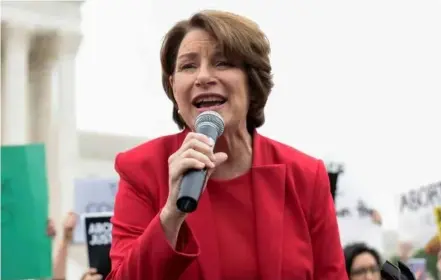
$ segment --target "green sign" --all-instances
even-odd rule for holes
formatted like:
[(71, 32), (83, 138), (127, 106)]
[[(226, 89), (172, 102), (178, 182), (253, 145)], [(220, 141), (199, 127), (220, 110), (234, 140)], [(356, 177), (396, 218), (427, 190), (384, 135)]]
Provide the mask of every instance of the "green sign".
[(1, 146), (1, 280), (13, 280), (35, 278), (46, 278), (52, 276), (51, 245), (51, 240), (46, 234), (48, 214), (48, 191), (46, 173), (45, 150), (41, 143), (21, 146)]

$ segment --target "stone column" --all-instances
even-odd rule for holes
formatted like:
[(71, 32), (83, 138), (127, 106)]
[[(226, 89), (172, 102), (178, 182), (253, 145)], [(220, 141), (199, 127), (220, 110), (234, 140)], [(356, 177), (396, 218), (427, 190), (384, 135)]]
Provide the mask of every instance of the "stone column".
[(61, 212), (62, 200), (61, 202), (62, 187), (60, 179), (59, 172), (63, 167), (59, 161), (60, 146), (59, 139), (59, 107), (58, 103), (60, 91), (59, 91), (57, 78), (59, 49), (57, 35), (54, 31), (37, 34), (35, 38), (30, 57), (30, 72), (31, 98), (31, 107), (33, 114), (33, 118), (31, 122), (32, 127), (31, 131), (33, 141), (45, 143), (47, 172), (49, 195), (49, 214), (56, 224), (58, 229), (60, 227), (64, 213)]
[(54, 76), (54, 81), (53, 85), (57, 93), (57, 123), (58, 137), (57, 141), (58, 145), (56, 154), (59, 168), (58, 173), (61, 190), (61, 208), (62, 214), (73, 209), (74, 195), (74, 180), (76, 176), (76, 169), (79, 157), (78, 152), (78, 146), (76, 120), (76, 99), (75, 82), (76, 62), (75, 60), (78, 48), (82, 38), (80, 34), (61, 33), (57, 38), (58, 48), (58, 56)]
[(2, 32), (3, 62), (3, 72), (1, 110), (2, 120), (1, 137), (2, 145), (14, 145), (25, 144), (29, 142), (29, 104), (28, 81), (28, 60), (30, 44), (30, 38), (31, 34), (30, 30), (20, 26), (15, 26), (2, 24)]
[[(78, 48), (81, 41), (81, 34), (72, 34), (64, 33), (59, 35), (58, 40), (58, 55), (54, 77), (54, 81), (53, 85), (58, 93), (56, 103), (58, 107), (57, 110), (57, 149), (53, 156), (57, 156), (58, 168), (58, 176), (60, 199), (53, 202), (59, 204), (59, 210), (64, 216), (67, 211), (74, 209), (74, 181), (76, 177), (79, 158), (79, 152), (76, 122), (76, 97), (75, 82), (76, 62), (75, 60)], [(72, 246), (69, 255), (69, 262), (75, 260), (80, 267), (84, 267), (84, 271), (88, 266), (87, 261), (86, 246)]]
[(57, 102), (58, 98), (54, 92), (54, 70), (58, 55), (58, 50), (57, 41), (54, 33), (48, 33), (39, 34), (35, 37), (32, 50), (30, 56), (30, 69), (29, 69), (31, 101), (30, 105), (33, 118), (31, 121), (32, 130), (31, 128), (33, 142), (46, 142), (50, 137), (50, 131), (56, 118), (57, 110)]

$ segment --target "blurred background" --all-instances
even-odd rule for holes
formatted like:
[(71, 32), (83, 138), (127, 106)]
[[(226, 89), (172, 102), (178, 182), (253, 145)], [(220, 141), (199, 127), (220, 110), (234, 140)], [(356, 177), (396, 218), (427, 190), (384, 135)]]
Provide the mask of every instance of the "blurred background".
[[(200, 10), (209, 8), (227, 10), (249, 17), (258, 23), (269, 38), (272, 48), (271, 62), (276, 83), (266, 107), (266, 122), (259, 132), (324, 160), (335, 181), (335, 199), (343, 244), (362, 240), (376, 248), (387, 258), (403, 258), (411, 256), (436, 257), (438, 229), (434, 211), (441, 203), (441, 0), (310, 1), (192, 0), (185, 1), (133, 0), (88, 0), (84, 1), (1, 1), (1, 130), (2, 154), (2, 260), (17, 250), (3, 245), (35, 232), (37, 227), (20, 228), (7, 220), (30, 224), (44, 216), (53, 229), (50, 251), (55, 260), (66, 231), (72, 231), (66, 256), (67, 279), (79, 279), (89, 267), (82, 214), (98, 212), (111, 212), (118, 179), (113, 167), (116, 154), (150, 139), (179, 131), (172, 120), (172, 105), (162, 90), (159, 52), (162, 37), (174, 23)], [(46, 181), (27, 190), (13, 184), (14, 178), (33, 177), (34, 169), (46, 175)], [(42, 164), (26, 161), (13, 165), (19, 154), (25, 158), (36, 157)], [(34, 209), (35, 217), (19, 218), (24, 209)], [(34, 150), (36, 143), (43, 143), (43, 158)], [(75, 222), (65, 218), (70, 211), (75, 213)], [(48, 206), (40, 211), (35, 208), (40, 203)], [(10, 150), (11, 146), (24, 148), (19, 152)]]

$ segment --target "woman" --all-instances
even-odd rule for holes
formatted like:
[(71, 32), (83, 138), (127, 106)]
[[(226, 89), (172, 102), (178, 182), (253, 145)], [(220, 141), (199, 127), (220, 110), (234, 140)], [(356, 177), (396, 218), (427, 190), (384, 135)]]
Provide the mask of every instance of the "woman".
[[(270, 48), (267, 39), (254, 22), (240, 16), (221, 11), (204, 11), (176, 24), (165, 37), (161, 52), (163, 84), (166, 94), (174, 104), (173, 119), (183, 131), (177, 134), (158, 138), (117, 156), (115, 165), (121, 179), (116, 197), (113, 221), (113, 237), (111, 251), (112, 271), (108, 278), (117, 280), (196, 279), (216, 280), (243, 279), (281, 280), (286, 279), (346, 279), (343, 254), (340, 243), (337, 222), (326, 171), (322, 162), (285, 145), (262, 136), (255, 131), (264, 123), (264, 107), (273, 84), (269, 56)], [(179, 185), (183, 173), (190, 168), (205, 168), (209, 170), (209, 179), (196, 211), (188, 215), (177, 210), (176, 203)], [(215, 145), (204, 135), (193, 133), (195, 118), (205, 110), (215, 110), (224, 118), (225, 130)]]
[(381, 280), (381, 261), (380, 257), (378, 253), (375, 249), (369, 247), (363, 243), (356, 243), (345, 247), (344, 252), (346, 264), (346, 268), (347, 274), (350, 280)]

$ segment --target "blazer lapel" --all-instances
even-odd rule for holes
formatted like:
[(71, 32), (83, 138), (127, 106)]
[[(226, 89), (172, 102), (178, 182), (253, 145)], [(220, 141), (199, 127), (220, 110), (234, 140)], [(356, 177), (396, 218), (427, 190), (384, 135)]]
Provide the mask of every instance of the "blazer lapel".
[(252, 183), (255, 214), (256, 230), (256, 244), (260, 274), (262, 280), (276, 280), (281, 279), (281, 271), (283, 247), (283, 224), (285, 201), (285, 184), (286, 164), (274, 164), (268, 165), (268, 162), (272, 162), (272, 149), (268, 146), (265, 138), (255, 132), (253, 147), (253, 164)]

